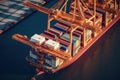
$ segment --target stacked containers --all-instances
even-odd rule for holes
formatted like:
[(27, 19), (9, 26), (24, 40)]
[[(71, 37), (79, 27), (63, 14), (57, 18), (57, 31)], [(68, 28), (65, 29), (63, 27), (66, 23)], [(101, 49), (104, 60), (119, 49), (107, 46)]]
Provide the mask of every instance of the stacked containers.
[(69, 26), (67, 26), (61, 23), (56, 23), (54, 26), (60, 27), (66, 31), (69, 29)]
[(50, 35), (45, 33), (41, 33), (40, 35), (43, 36), (48, 40), (48, 39), (52, 39), (53, 40), (55, 38)]
[[(61, 36), (62, 37), (57, 40), (61, 43), (59, 44), (61, 44), (60, 49), (61, 50), (67, 53), (70, 48), (69, 44), (70, 46), (69, 38), (70, 40), (69, 36), (70, 32), (70, 27), (68, 22), (65, 24), (61, 22), (60, 23), (56, 23), (54, 28), (55, 28), (59, 30), (63, 32), (63, 35)], [(77, 52), (80, 47), (81, 38), (82, 30), (83, 29), (79, 28), (73, 32), (73, 37), (72, 50), (72, 54), (70, 55), (74, 56)], [(58, 29), (59, 27), (61, 29)], [(68, 24), (67, 25), (67, 23), (68, 23)], [(56, 28), (56, 27), (57, 27), (58, 28)], [(67, 33), (66, 34), (66, 32), (67, 32)]]
[[(74, 56), (78, 51), (80, 47), (80, 40), (81, 38), (74, 35), (72, 37), (72, 54), (70, 55)], [(70, 37), (68, 33), (64, 33), (66, 34), (62, 34), (64, 35), (60, 37), (64, 40), (70, 41)]]
[[(35, 11), (35, 10), (29, 8), (24, 6), (23, 3), (23, 1), (19, 0), (15, 1), (17, 0), (12, 0), (8, 1), (1, 1), (0, 6), (0, 14), (1, 12), (0, 21), (4, 23), (5, 23), (4, 29), (3, 26), (2, 27), (3, 29), (0, 29), (0, 33), (2, 33), (2, 32), (7, 30), (21, 20), (28, 15)], [(43, 1), (40, 1), (36, 0), (35, 2), (41, 3)], [(2, 25), (4, 24), (0, 24), (1, 25)]]
[(43, 33), (50, 36), (55, 40), (57, 38), (56, 34), (48, 30), (47, 30)]
[(37, 43), (41, 44), (45, 41), (45, 37), (44, 37), (40, 35), (36, 34), (32, 36), (30, 40), (32, 42), (39, 42)]
[(39, 64), (38, 63), (38, 59), (39, 57), (37, 53), (38, 53), (38, 51), (32, 48), (30, 49), (32, 50), (30, 50), (28, 58), (30, 62), (35, 63)]
[(63, 59), (62, 61), (60, 58), (52, 56), (52, 55), (47, 54), (46, 53), (45, 58), (44, 64), (50, 67), (55, 68), (56, 68), (63, 63)]
[(60, 31), (64, 33), (68, 30), (68, 27), (63, 25), (59, 23), (57, 23), (52, 27), (55, 29)]
[(58, 30), (51, 28), (49, 29), (48, 30), (48, 31), (54, 34), (56, 34), (57, 37), (58, 35), (58, 37), (62, 35), (62, 32)]
[(40, 34), (40, 35), (45, 37), (47, 40), (50, 39), (54, 40), (58, 37), (57, 36), (54, 32), (53, 30), (51, 33), (51, 30), (47, 30)]
[(66, 53), (67, 53), (70, 48), (70, 42), (61, 38), (58, 39), (58, 40), (60, 44), (60, 50)]

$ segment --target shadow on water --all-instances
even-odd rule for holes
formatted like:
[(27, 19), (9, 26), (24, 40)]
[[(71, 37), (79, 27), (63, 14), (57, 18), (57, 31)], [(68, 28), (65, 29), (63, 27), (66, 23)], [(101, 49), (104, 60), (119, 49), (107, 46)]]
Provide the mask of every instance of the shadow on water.
[(120, 42), (119, 44), (120, 38), (120, 23), (119, 25), (120, 20), (113, 26), (115, 27), (113, 27), (103, 36), (90, 48), (81, 56), (78, 60), (68, 67), (52, 75), (46, 75), (42, 76), (42, 79), (38, 79), (37, 77), (37, 80), (120, 80), (119, 74), (120, 70), (119, 67), (120, 69), (120, 52), (119, 48)]

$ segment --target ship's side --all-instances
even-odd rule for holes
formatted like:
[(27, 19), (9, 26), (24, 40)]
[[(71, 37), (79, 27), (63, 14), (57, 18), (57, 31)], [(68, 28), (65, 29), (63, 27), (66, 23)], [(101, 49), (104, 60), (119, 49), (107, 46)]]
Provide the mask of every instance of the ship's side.
[[(36, 5), (30, 2), (27, 2), (25, 3), (26, 5), (36, 9), (45, 13), (49, 15), (48, 18), (48, 28), (44, 32), (39, 34), (35, 34), (30, 38), (26, 37), (28, 36), (23, 36), (19, 34), (12, 35), (14, 36), (12, 37), (16, 40), (28, 45), (32, 47), (30, 51), (30, 53), (26, 58), (27, 61), (33, 66), (37, 69), (38, 74), (42, 74), (43, 72), (54, 73), (70, 65), (74, 62), (92, 46), (101, 36), (105, 34), (105, 32), (109, 30), (120, 18), (120, 14), (119, 16), (120, 10), (120, 2), (118, 1), (112, 0), (108, 1), (90, 0), (72, 0), (70, 5), (70, 9), (68, 13), (66, 13), (66, 6), (68, 1), (66, 0), (61, 0), (57, 3), (60, 7), (61, 3), (64, 5), (61, 10), (55, 8), (59, 7), (57, 6), (53, 8), (49, 9), (48, 9), (44, 7)], [(54, 25), (51, 25), (50, 22), (52, 21), (55, 20)]]
[(93, 39), (93, 40), (88, 43), (85, 47), (78, 51), (78, 53), (67, 63), (54, 71), (54, 72), (58, 72), (57, 71), (66, 67), (70, 65), (76, 61), (81, 55), (85, 53), (85, 51), (87, 51), (96, 41), (104, 35), (107, 31), (108, 30), (120, 19), (119, 15), (117, 18), (113, 19), (114, 20), (110, 22), (108, 26), (104, 29), (103, 30), (101, 33), (102, 34), (100, 34), (94, 38)]

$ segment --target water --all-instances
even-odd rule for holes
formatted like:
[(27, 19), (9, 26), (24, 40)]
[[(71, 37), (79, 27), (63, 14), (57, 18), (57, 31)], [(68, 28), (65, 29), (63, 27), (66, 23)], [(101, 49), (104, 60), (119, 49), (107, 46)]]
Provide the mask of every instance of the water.
[[(120, 19), (119, 22), (118, 22), (99, 40), (83, 55), (74, 63), (70, 66), (60, 71), (53, 75), (49, 76), (45, 76), (42, 80), (120, 80), (120, 57), (120, 46), (119, 48), (120, 42)], [(18, 24), (13, 28), (6, 32), (2, 35), (0, 35), (0, 57), (1, 55), (0, 62), (0, 80), (30, 80), (30, 79), (35, 73), (35, 69), (31, 66), (29, 65), (25, 59), (25, 58), (29, 51), (30, 47), (18, 42), (13, 40), (12, 37), (13, 34), (18, 33), (25, 35), (31, 36), (35, 33), (39, 33), (43, 32), (44, 29), (46, 29), (47, 21), (47, 15), (46, 15), (42, 13), (36, 12), (29, 17), (24, 20)]]

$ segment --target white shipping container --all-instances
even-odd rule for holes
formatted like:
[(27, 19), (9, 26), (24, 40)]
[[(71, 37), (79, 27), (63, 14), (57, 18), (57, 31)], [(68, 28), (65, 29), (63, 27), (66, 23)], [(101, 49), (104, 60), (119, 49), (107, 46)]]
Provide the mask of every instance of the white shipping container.
[(6, 23), (9, 22), (17, 22), (17, 20), (9, 19), (5, 18), (7, 19), (5, 19), (1, 21)]
[(60, 44), (57, 42), (50, 39), (47, 41), (46, 41), (45, 45), (52, 48), (56, 50), (57, 49), (59, 48)]
[(9, 11), (8, 12), (12, 13), (18, 10), (16, 9), (11, 8), (7, 10)]
[(16, 13), (12, 14), (11, 16), (20, 17), (22, 16), (19, 14), (14, 14)]
[(30, 41), (33, 42), (39, 42), (39, 44), (41, 44), (45, 41), (45, 37), (42, 36), (37, 34), (35, 34), (31, 37)]
[(19, 10), (14, 13), (18, 14), (23, 14), (27, 13), (23, 10)]

